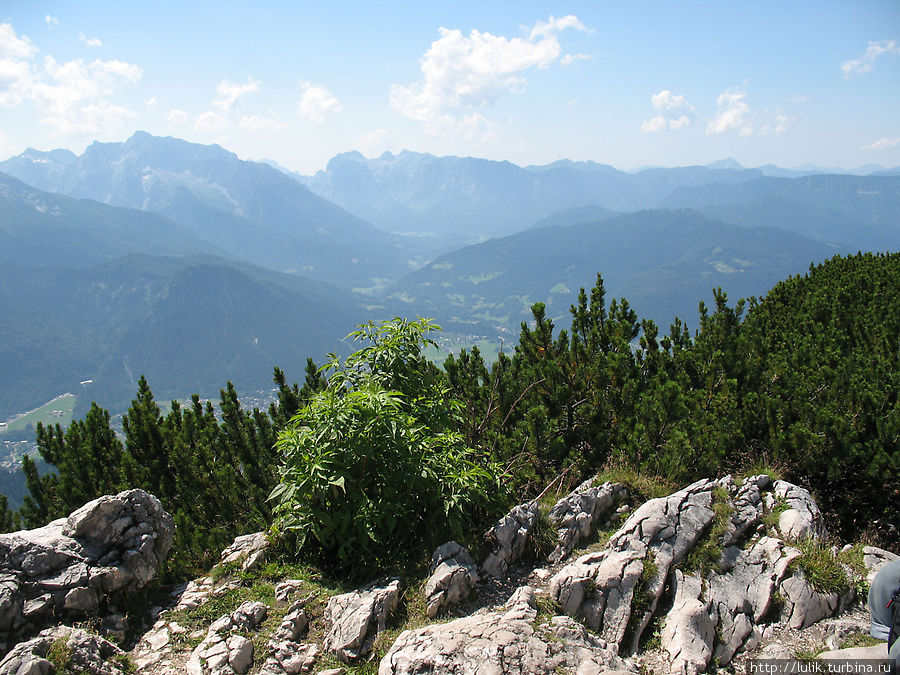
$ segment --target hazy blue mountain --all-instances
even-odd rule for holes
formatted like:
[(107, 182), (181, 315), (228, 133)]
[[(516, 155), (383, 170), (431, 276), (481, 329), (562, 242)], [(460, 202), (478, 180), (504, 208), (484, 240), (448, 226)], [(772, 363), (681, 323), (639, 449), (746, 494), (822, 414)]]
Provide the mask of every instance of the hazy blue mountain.
[(587, 205), (589, 206), (573, 207), (555, 212), (535, 222), (529, 229), (539, 229), (545, 227), (574, 225), (579, 223), (596, 222), (618, 216), (623, 214), (595, 205)]
[(216, 145), (206, 146), (137, 132), (125, 143), (93, 143), (78, 157), (31, 150), (0, 164), (1, 169), (39, 188), (114, 205), (144, 210), (167, 216), (236, 257), (277, 270), (296, 272), (348, 287), (371, 285), (373, 277), (396, 277), (408, 270), (409, 253), (400, 249), (396, 240), (377, 228), (316, 195), (295, 180), (266, 164), (244, 161)]
[(698, 301), (711, 299), (711, 290), (721, 285), (732, 299), (763, 294), (779, 280), (806, 270), (811, 262), (823, 260), (846, 249), (810, 240), (796, 234), (773, 228), (746, 228), (729, 225), (690, 210), (641, 211), (598, 222), (530, 230), (455, 251), (408, 275), (396, 285), (394, 297), (404, 301), (411, 311), (439, 318), (448, 327), (461, 332), (470, 323), (488, 324), (517, 337), (519, 322), (530, 319), (530, 306), (539, 300), (548, 304), (548, 316), (562, 317), (564, 326), (568, 324), (567, 311), (580, 287), (592, 287), (597, 273), (603, 274), (609, 298), (625, 296), (641, 316), (655, 319), (665, 330), (676, 315), (696, 327)]
[(761, 172), (739, 168), (686, 167), (671, 169), (648, 169), (633, 175), (599, 163), (561, 160), (548, 165), (521, 167), (511, 163), (465, 157), (442, 157), (405, 151), (395, 155), (387, 152), (377, 158), (367, 159), (355, 151), (334, 157), (325, 169), (305, 180), (313, 191), (389, 231), (437, 234), (441, 244), (463, 241), (474, 236), (501, 236), (522, 230), (528, 224), (564, 209), (594, 205), (617, 211), (630, 211), (654, 206), (680, 186), (702, 185), (712, 182), (742, 182), (761, 176)]
[(118, 410), (133, 396), (138, 376), (145, 373), (159, 398), (181, 397), (191, 393), (214, 394), (230, 379), (244, 392), (271, 387), (272, 366), (279, 365), (293, 378), (302, 379), (306, 356), (322, 360), (356, 324), (371, 317), (350, 292), (321, 283), (207, 255), (175, 258), (129, 255), (84, 269), (32, 268), (0, 262), (0, 398), (0, 419), (44, 402), (65, 391), (80, 392), (79, 382), (93, 379), (84, 396)]
[(726, 185), (720, 184), (679, 188), (666, 201), (666, 206), (673, 208), (693, 208), (733, 224), (753, 227), (766, 226), (788, 230), (817, 240), (842, 244), (853, 250), (900, 250), (900, 176), (870, 176), (818, 175), (791, 179), (767, 177), (739, 184)]
[(77, 199), (38, 190), (8, 175), (0, 173), (0, 260), (28, 266), (37, 265), (67, 267), (88, 266), (132, 251), (158, 255), (173, 255), (203, 252), (215, 252), (219, 250), (186, 228), (164, 217), (151, 213), (109, 206), (88, 199)]

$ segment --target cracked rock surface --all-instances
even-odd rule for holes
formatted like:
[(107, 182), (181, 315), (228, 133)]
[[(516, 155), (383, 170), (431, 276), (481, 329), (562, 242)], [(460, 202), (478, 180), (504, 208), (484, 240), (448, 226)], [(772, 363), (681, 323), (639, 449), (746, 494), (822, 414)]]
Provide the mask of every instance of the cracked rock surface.
[(487, 575), (495, 577), (502, 577), (508, 572), (510, 565), (519, 559), (522, 554), (529, 535), (539, 518), (539, 507), (536, 500), (515, 506), (509, 513), (502, 518), (485, 534), (485, 538), (492, 546), (492, 550), (482, 564), (482, 569)]
[(627, 489), (624, 485), (607, 482), (594, 488), (592, 478), (580, 485), (570, 494), (557, 502), (549, 513), (548, 518), (557, 528), (558, 545), (549, 556), (550, 563), (557, 563), (568, 556), (581, 539), (588, 537), (599, 520), (609, 514), (627, 495)]
[(268, 609), (265, 604), (257, 601), (247, 601), (229, 615), (222, 616), (210, 625), (205, 638), (192, 652), (186, 666), (186, 671), (191, 675), (242, 675), (248, 671), (253, 662), (253, 644), (249, 639), (240, 633), (255, 630), (266, 617)]
[(472, 673), (501, 674), (526, 673), (541, 675), (558, 672), (562, 669), (582, 674), (606, 672), (616, 669), (635, 674), (628, 664), (616, 656), (615, 646), (591, 634), (581, 625), (567, 617), (555, 617), (548, 623), (536, 625), (537, 609), (533, 588), (524, 585), (516, 591), (502, 610), (482, 612), (447, 623), (428, 626), (402, 633), (379, 664), (379, 675), (438, 673), (457, 675)]
[(323, 647), (346, 663), (359, 658), (369, 652), (378, 634), (384, 631), (388, 618), (395, 610), (399, 601), (399, 580), (394, 580), (384, 587), (372, 586), (349, 593), (333, 596), (328, 602), (325, 612), (325, 620), (330, 627), (326, 636)]
[[(649, 500), (639, 507), (611, 538), (603, 551), (584, 555), (560, 570), (551, 580), (551, 594), (567, 614), (583, 620), (609, 642), (621, 645), (630, 622), (634, 621), (632, 645), (623, 647), (628, 651), (634, 651), (643, 630), (651, 618), (672, 566), (683, 559), (713, 520), (712, 491), (716, 484), (713, 480), (701, 480), (667, 497)], [(646, 597), (646, 607), (639, 617), (631, 617), (636, 585), (644, 575), (642, 592)]]
[(80, 629), (63, 626), (43, 630), (39, 636), (28, 641), (17, 644), (0, 662), (0, 675), (45, 675), (54, 669), (48, 656), (55, 643), (63, 645), (67, 655), (67, 664), (71, 672), (84, 672), (93, 675), (125, 675), (126, 671), (121, 660), (125, 653), (112, 643), (98, 636)]
[(428, 618), (434, 618), (441, 611), (466, 599), (479, 579), (477, 568), (468, 551), (456, 542), (452, 541), (441, 546), (435, 551), (429, 571), (430, 576), (425, 585), (426, 610)]
[(0, 643), (27, 635), (50, 623), (97, 615), (102, 605), (109, 605), (110, 599), (143, 586), (152, 578), (169, 551), (174, 537), (174, 521), (155, 497), (142, 490), (129, 490), (113, 496), (104, 496), (88, 503), (65, 518), (59, 519), (41, 528), (0, 535)]

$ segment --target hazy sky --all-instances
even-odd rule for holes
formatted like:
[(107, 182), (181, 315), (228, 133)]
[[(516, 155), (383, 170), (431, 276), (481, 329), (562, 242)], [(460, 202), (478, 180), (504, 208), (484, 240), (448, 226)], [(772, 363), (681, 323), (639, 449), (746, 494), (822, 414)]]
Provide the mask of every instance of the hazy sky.
[(605, 2), (329, 2), (47, 2), (4, 0), (0, 5), (0, 159), (29, 148), (82, 150), (93, 140), (120, 141), (138, 130), (220, 145), (248, 159), (268, 158), (307, 174), (322, 168), (335, 153), (356, 149), (368, 156), (401, 149), (512, 160), (519, 164), (543, 164), (562, 158), (596, 161), (627, 169), (645, 165), (703, 164), (730, 156), (745, 165), (900, 165), (900, 1)]

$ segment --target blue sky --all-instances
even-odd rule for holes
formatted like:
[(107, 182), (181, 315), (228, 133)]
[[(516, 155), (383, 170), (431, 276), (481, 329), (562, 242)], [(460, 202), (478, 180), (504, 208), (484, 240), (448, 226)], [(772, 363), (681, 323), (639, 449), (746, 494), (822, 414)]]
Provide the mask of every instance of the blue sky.
[(337, 153), (356, 149), (368, 156), (404, 149), (542, 164), (562, 158), (603, 162), (622, 168), (703, 164), (730, 156), (749, 167), (769, 163), (790, 167), (813, 163), (824, 166), (900, 165), (900, 2), (582, 2), (312, 3), (290, 2), (46, 2), (8, 0), (0, 6), (0, 158), (31, 148), (83, 150), (93, 140), (120, 141), (139, 130), (220, 145), (248, 159), (268, 158), (306, 174), (320, 169)]

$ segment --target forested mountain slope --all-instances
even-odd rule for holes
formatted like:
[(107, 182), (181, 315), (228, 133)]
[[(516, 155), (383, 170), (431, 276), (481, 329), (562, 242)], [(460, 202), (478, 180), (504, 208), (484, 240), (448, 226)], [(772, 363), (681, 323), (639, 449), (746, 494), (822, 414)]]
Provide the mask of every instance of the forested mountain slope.
[(545, 303), (548, 317), (564, 317), (577, 288), (590, 285), (598, 272), (602, 274), (610, 297), (626, 296), (640, 315), (667, 326), (676, 315), (693, 323), (699, 300), (709, 300), (712, 289), (722, 285), (734, 298), (763, 294), (781, 278), (804, 271), (812, 261), (824, 260), (842, 249), (817, 242), (780, 229), (735, 227), (690, 210), (642, 211), (596, 222), (531, 230), (470, 246), (447, 254), (404, 278), (392, 288), (394, 298), (405, 301), (412, 312), (436, 317), (442, 325), (464, 328), (467, 322), (480, 321), (516, 333), (519, 322), (530, 319), (530, 307), (535, 301)]
[(213, 394), (230, 379), (244, 391), (271, 388), (272, 366), (279, 365), (293, 373), (301, 371), (308, 355), (318, 358), (338, 347), (338, 340), (368, 314), (348, 292), (318, 282), (212, 257), (162, 258), (131, 254), (93, 267), (74, 270), (23, 267), (0, 262), (0, 304), (5, 318), (0, 324), (0, 417), (23, 411), (66, 391), (81, 391), (77, 383), (90, 379), (94, 381), (84, 393), (84, 406), (92, 399), (119, 411), (127, 404), (140, 375), (145, 374), (162, 397), (183, 397), (191, 393)]
[(87, 199), (77, 199), (38, 190), (8, 175), (0, 173), (0, 260), (27, 266), (80, 267), (97, 263), (126, 253), (143, 252), (152, 255), (173, 255), (206, 252), (214, 253), (220, 251), (186, 228), (162, 216), (130, 209), (112, 207)]

